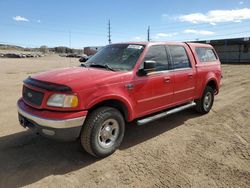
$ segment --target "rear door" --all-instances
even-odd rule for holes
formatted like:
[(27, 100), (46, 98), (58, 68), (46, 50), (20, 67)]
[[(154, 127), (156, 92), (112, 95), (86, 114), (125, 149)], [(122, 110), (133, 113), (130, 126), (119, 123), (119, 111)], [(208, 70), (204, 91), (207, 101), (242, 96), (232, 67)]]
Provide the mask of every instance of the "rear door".
[(180, 104), (191, 100), (194, 99), (195, 93), (195, 78), (196, 74), (195, 73), (195, 69), (192, 64), (188, 55), (187, 50), (184, 45), (168, 45), (168, 51), (170, 55), (172, 67), (173, 75), (174, 73), (174, 78), (173, 83), (174, 81), (174, 86), (173, 102), (176, 104)]
[[(156, 66), (157, 70), (156, 71), (143, 76), (136, 76), (134, 80), (134, 86), (133, 93), (131, 93), (133, 96), (135, 104), (136, 112), (138, 116), (142, 116), (150, 113), (155, 112), (168, 106), (172, 103), (173, 98), (173, 74), (170, 70), (170, 61), (167, 55), (166, 49), (165, 45), (154, 45), (149, 48), (146, 54), (143, 62), (148, 60), (152, 60), (156, 62)], [(143, 63), (142, 63), (140, 68), (143, 68)]]

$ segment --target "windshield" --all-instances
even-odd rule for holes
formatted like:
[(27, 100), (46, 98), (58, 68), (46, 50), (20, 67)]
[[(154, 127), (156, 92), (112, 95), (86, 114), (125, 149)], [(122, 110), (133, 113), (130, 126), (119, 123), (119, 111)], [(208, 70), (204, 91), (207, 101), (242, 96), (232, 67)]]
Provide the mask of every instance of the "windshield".
[(107, 68), (120, 71), (127, 71), (132, 70), (138, 59), (143, 51), (145, 47), (144, 45), (130, 44), (115, 44), (113, 45), (109, 45), (104, 48), (96, 54), (89, 59), (85, 64), (86, 66), (90, 67)]

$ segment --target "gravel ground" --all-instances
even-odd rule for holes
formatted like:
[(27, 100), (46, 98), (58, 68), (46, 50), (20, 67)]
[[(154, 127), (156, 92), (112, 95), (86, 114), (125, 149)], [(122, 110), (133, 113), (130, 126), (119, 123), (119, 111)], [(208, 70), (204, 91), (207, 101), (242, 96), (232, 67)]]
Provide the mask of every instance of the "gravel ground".
[(111, 156), (101, 160), (97, 160), (83, 151), (79, 142), (61, 143), (42, 138), (21, 127), (17, 121), (16, 102), (21, 95), (22, 81), (29, 75), (54, 68), (79, 65), (78, 60), (59, 57), (54, 55), (44, 57), (31, 59), (0, 59), (0, 73), (1, 77), (0, 82), (0, 164), (0, 187), (4, 188), (25, 186), (32, 187), (172, 187), (250, 187), (250, 69), (250, 65), (223, 65), (223, 83), (220, 94), (216, 97), (213, 109), (209, 114), (201, 116), (191, 109), (175, 114), (163, 119), (139, 127), (133, 123), (127, 124), (125, 138), (119, 150)]

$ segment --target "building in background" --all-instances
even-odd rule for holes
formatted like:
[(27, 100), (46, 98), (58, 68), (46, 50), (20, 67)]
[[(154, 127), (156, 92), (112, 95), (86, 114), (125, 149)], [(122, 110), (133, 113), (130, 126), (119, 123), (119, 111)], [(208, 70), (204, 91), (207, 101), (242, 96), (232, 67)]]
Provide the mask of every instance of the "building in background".
[(84, 54), (88, 55), (89, 56), (93, 55), (101, 49), (104, 47), (102, 46), (93, 46), (91, 47), (84, 47)]
[(222, 63), (250, 63), (250, 37), (245, 37), (247, 38), (243, 38), (223, 39), (216, 40), (202, 41), (197, 41), (195, 42), (203, 43), (207, 43), (212, 45), (215, 49)]

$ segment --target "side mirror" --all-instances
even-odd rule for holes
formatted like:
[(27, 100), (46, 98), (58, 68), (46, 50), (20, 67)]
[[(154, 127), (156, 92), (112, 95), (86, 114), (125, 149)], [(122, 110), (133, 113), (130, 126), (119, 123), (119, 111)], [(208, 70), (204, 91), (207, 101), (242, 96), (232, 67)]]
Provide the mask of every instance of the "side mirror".
[(156, 70), (156, 62), (152, 60), (148, 60), (144, 62), (144, 68), (143, 69), (147, 72), (151, 72)]
[(152, 60), (148, 60), (144, 62), (144, 66), (143, 69), (145, 73), (148, 73), (156, 71), (156, 62)]
[(148, 74), (148, 73), (156, 71), (156, 62), (152, 60), (148, 60), (144, 62), (144, 67), (141, 69), (139, 69), (138, 74), (139, 76), (143, 76)]

